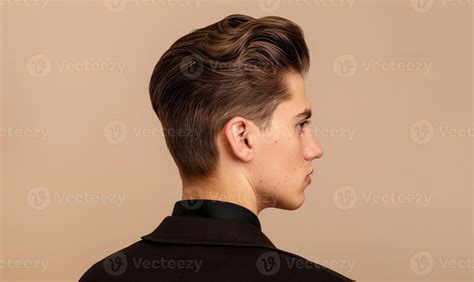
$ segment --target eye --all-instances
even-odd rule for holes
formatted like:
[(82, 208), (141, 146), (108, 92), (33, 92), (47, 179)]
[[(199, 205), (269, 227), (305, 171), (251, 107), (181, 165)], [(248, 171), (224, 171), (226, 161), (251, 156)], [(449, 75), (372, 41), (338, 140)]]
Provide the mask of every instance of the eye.
[(298, 126), (303, 126), (299, 128), (302, 129), (300, 130), (304, 129), (304, 126), (311, 123), (310, 122), (309, 120), (306, 120), (298, 124)]

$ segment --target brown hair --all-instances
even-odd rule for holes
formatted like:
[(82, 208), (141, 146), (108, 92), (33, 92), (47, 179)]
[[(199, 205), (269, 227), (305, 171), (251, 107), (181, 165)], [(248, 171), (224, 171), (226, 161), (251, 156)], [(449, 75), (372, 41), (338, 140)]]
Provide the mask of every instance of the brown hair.
[(305, 75), (309, 69), (309, 53), (301, 28), (290, 20), (276, 16), (268, 16), (256, 19), (246, 15), (234, 14), (206, 27), (195, 30), (177, 40), (160, 58), (153, 71), (150, 82), (149, 89), (153, 109), (162, 123), (167, 146), (183, 177), (188, 180), (212, 177), (217, 167), (218, 153), (215, 142), (217, 136), (232, 117), (240, 116), (252, 121), (262, 130), (266, 130), (276, 107), (282, 102), (290, 99), (290, 94), (287, 90), (285, 80), (287, 72), (293, 72)]

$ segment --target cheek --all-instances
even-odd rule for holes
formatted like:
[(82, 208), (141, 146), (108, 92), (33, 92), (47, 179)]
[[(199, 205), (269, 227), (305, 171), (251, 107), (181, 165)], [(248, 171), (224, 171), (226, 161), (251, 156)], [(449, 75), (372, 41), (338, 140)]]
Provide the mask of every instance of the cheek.
[(275, 140), (270, 144), (265, 145), (258, 158), (258, 164), (256, 168), (259, 178), (260, 184), (264, 183), (272, 187), (272, 189), (283, 186), (288, 185), (296, 180), (298, 172), (302, 167), (301, 144), (296, 134), (291, 135), (283, 134), (279, 138)]
[(282, 131), (278, 138), (274, 138), (263, 147), (262, 158), (265, 162), (267, 166), (278, 168), (284, 167), (291, 168), (291, 164), (297, 164), (301, 154), (301, 143), (299, 138), (296, 133), (289, 134), (288, 131)]

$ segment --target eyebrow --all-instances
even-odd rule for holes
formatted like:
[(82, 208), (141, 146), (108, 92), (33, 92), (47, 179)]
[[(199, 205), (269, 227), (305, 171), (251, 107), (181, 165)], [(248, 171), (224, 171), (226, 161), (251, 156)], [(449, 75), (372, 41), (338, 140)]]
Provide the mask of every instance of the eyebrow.
[(305, 109), (300, 113), (295, 116), (295, 118), (300, 118), (305, 117), (303, 118), (307, 119), (311, 118), (312, 114), (312, 113), (311, 109), (307, 108)]

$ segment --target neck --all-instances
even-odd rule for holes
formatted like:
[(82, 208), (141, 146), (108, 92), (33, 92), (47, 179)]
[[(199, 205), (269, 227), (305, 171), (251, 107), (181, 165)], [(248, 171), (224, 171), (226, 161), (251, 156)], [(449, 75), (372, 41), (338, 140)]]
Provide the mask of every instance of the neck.
[(231, 180), (226, 181), (221, 178), (216, 178), (211, 181), (201, 181), (187, 182), (183, 181), (182, 196), (182, 200), (195, 199), (203, 199), (216, 200), (233, 203), (244, 207), (251, 211), (257, 216), (266, 206), (259, 198), (257, 194), (248, 182), (246, 178), (238, 181), (234, 180), (230, 181)]

